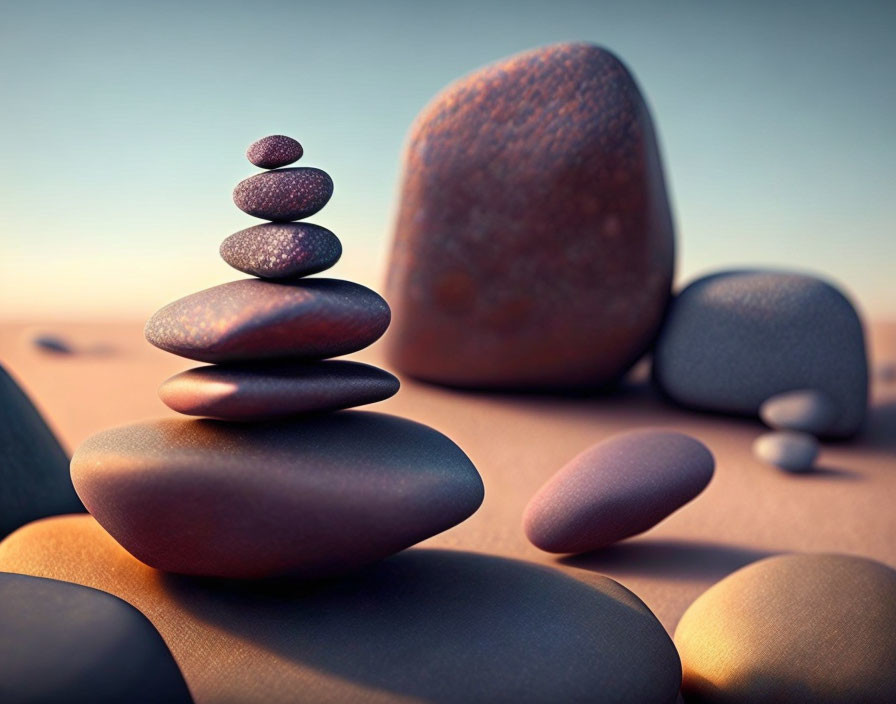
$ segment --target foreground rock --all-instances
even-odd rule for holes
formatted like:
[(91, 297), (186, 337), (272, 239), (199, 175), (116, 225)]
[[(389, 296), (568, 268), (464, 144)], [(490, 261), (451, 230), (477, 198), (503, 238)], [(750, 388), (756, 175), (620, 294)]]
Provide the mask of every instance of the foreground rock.
[(674, 634), (684, 670), (683, 692), (687, 701), (738, 703), (807, 702), (819, 703), (863, 702), (878, 704), (896, 701), (896, 571), (882, 564), (857, 556), (809, 554), (777, 556), (750, 565), (722, 580), (698, 598), (684, 614)]
[(26, 702), (118, 703), (123, 702), (192, 702), (187, 687), (165, 643), (147, 619), (135, 609), (120, 599), (101, 591), (59, 581), (17, 574), (0, 573), (0, 685), (0, 699), (7, 704)]
[(448, 87), (419, 116), (409, 137), (387, 295), (397, 314), (389, 339), (391, 360), (399, 371), (425, 379), (458, 386), (531, 388), (597, 386), (614, 381), (648, 348), (659, 326), (669, 297), (673, 266), (673, 228), (656, 139), (649, 112), (632, 76), (612, 54), (588, 43), (557, 44), (521, 54), (471, 74)]
[(468, 518), (482, 503), (483, 485), (474, 465), (451, 440), (429, 427), (394, 416), (345, 410), (335, 414), (272, 424), (235, 425), (213, 421), (165, 420), (106, 430), (84, 441), (72, 459), (72, 480), (89, 511), (126, 549), (148, 565), (171, 572), (205, 576), (254, 578), (288, 574), (316, 578), (351, 571), (415, 544)]
[(297, 691), (305, 701), (390, 703), (398, 700), (436, 702), (635, 702), (672, 704), (680, 684), (680, 666), (674, 647), (660, 624), (637, 597), (609, 578), (582, 573), (588, 584), (531, 563), (457, 551), (413, 549), (382, 562), (362, 574), (317, 586), (292, 582), (231, 584), (161, 575), (131, 557), (89, 516), (52, 519), (26, 526), (0, 545), (0, 570), (14, 570), (75, 581), (114, 592), (147, 614), (171, 647), (198, 703), (259, 702), (274, 704), (296, 701)]
[(58, 514), (81, 512), (85, 509), (74, 490), (70, 477), (68, 457), (38, 411), (12, 377), (0, 365), (0, 488), (0, 538), (24, 524), (42, 517)]
[(308, 167), (297, 167), (259, 173), (238, 183), (233, 192), (234, 203), (246, 213), (265, 220), (288, 222), (305, 218), (316, 213), (326, 205), (333, 193), (333, 183), (329, 175), (322, 170)]
[(836, 420), (824, 434), (832, 436), (850, 436), (858, 430), (866, 414), (868, 378), (865, 344), (861, 321), (852, 304), (835, 288), (822, 280), (801, 274), (770, 271), (728, 271), (701, 278), (687, 286), (674, 300), (654, 352), (654, 375), (660, 387), (671, 399), (689, 407), (756, 416), (762, 403), (780, 393), (796, 389), (813, 389), (826, 394), (837, 408)]
[(220, 248), (221, 257), (231, 266), (246, 273), (264, 278), (280, 279), (305, 276), (325, 270), (333, 266), (342, 254), (341, 242), (333, 233), (325, 228), (308, 223), (267, 223), (242, 230), (226, 238)]
[(161, 400), (175, 411), (189, 415), (239, 421), (269, 419), (304, 413), (338, 410), (381, 401), (394, 395), (399, 390), (399, 381), (390, 373), (369, 365), (344, 360), (301, 363), (272, 363), (201, 367), (178, 374), (164, 382), (159, 390)]
[(145, 338), (155, 346), (180, 356), (207, 362), (236, 362), (280, 358), (316, 359), (337, 356), (363, 349), (380, 337), (389, 325), (390, 311), (388, 304), (375, 292), (361, 285), (346, 281), (320, 278), (284, 284), (254, 279), (239, 280), (200, 291), (173, 302), (154, 314), (145, 327)]
[(700, 493), (711, 480), (714, 469), (714, 457), (702, 443), (682, 433), (655, 429), (646, 429), (614, 435), (578, 455), (549, 480), (529, 502), (524, 515), (524, 529), (530, 541), (543, 550), (559, 553), (578, 553), (596, 549), (647, 530)]
[(769, 433), (764, 433), (755, 440), (752, 447), (755, 455), (764, 462), (790, 472), (805, 472), (811, 470), (820, 450), (819, 444), (815, 437), (806, 433), (795, 431), (778, 431)]
[(274, 169), (288, 165), (297, 161), (303, 156), (303, 146), (296, 140), (290, 137), (282, 135), (271, 135), (258, 140), (252, 143), (247, 150), (246, 155), (248, 160), (253, 164), (261, 168)]

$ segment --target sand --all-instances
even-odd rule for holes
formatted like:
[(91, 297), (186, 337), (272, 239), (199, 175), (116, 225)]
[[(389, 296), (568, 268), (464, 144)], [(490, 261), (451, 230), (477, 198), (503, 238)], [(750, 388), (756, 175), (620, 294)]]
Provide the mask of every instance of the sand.
[[(871, 412), (863, 434), (854, 441), (823, 445), (816, 473), (792, 476), (759, 463), (749, 448), (764, 427), (757, 421), (688, 412), (665, 404), (637, 375), (613, 396), (587, 399), (460, 392), (403, 379), (398, 395), (369, 408), (426, 422), (449, 436), (466, 451), (483, 476), (487, 493), (483, 506), (471, 519), (422, 545), (510, 557), (547, 565), (588, 582), (596, 572), (614, 578), (642, 598), (671, 634), (685, 608), (706, 588), (734, 570), (764, 556), (787, 551), (844, 552), (870, 557), (896, 567), (896, 383), (874, 382)], [(673, 428), (699, 438), (715, 453), (716, 475), (705, 492), (647, 533), (593, 554), (561, 558), (542, 552), (527, 542), (520, 525), (525, 504), (548, 477), (579, 451), (617, 431), (646, 426)], [(0, 361), (27, 389), (70, 451), (94, 431), (143, 419), (177, 415), (158, 400), (156, 389), (166, 377), (196, 365), (155, 349), (143, 340), (141, 321), (113, 323), (48, 322), (44, 324), (0, 323)], [(880, 322), (869, 326), (873, 363), (896, 359), (896, 323)], [(36, 349), (30, 339), (38, 332), (54, 332), (87, 351), (70, 357)], [(381, 365), (381, 343), (349, 358)]]

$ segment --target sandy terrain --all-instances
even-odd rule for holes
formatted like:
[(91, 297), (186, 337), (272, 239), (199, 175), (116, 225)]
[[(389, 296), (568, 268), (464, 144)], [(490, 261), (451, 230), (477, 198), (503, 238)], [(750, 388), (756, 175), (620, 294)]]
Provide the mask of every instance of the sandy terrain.
[[(424, 543), (431, 547), (447, 547), (523, 559), (549, 565), (587, 581), (590, 571), (611, 576), (641, 597), (671, 632), (687, 605), (709, 585), (750, 561), (781, 551), (837, 551), (869, 556), (896, 567), (896, 383), (874, 382), (873, 405), (864, 434), (854, 442), (825, 445), (815, 474), (793, 477), (760, 464), (751, 456), (750, 443), (763, 430), (758, 422), (688, 412), (666, 405), (645, 385), (634, 382), (613, 396), (589, 400), (457, 392), (404, 379), (398, 396), (369, 408), (429, 423), (455, 440), (468, 454), (483, 476), (487, 494), (482, 508), (465, 523)], [(716, 475), (704, 494), (647, 533), (591, 555), (561, 558), (540, 552), (526, 541), (519, 524), (525, 504), (538, 487), (570, 457), (613, 432), (649, 425), (673, 428), (696, 436), (710, 447), (717, 459)], [(143, 340), (141, 322), (106, 324), (49, 323), (41, 325), (0, 323), (0, 360), (30, 392), (70, 451), (90, 434), (110, 426), (173, 413), (158, 400), (156, 388), (169, 375), (195, 365), (155, 349)], [(896, 360), (896, 323), (877, 323), (869, 329), (873, 361)], [(29, 342), (36, 332), (55, 332), (89, 351), (66, 357), (39, 350)], [(352, 358), (380, 364), (379, 344)]]

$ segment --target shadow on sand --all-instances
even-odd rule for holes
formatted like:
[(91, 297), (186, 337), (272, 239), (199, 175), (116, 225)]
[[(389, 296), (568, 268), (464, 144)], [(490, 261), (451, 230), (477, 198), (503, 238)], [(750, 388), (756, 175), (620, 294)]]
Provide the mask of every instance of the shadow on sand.
[(356, 576), (310, 584), (286, 580), (265, 583), (204, 580), (169, 575), (164, 578), (168, 593), (198, 618), (258, 644), (277, 655), (370, 687), (430, 702), (505, 701), (584, 701), (600, 692), (613, 701), (629, 695), (635, 701), (673, 700), (679, 684), (678, 658), (661, 625), (634, 595), (607, 578), (587, 584), (547, 567), (485, 555), (443, 550), (412, 549), (389, 559)]
[(707, 542), (680, 540), (644, 539), (627, 542), (621, 542), (593, 552), (560, 558), (559, 563), (614, 576), (645, 577), (658, 579), (716, 581), (746, 565), (775, 553), (765, 551)]

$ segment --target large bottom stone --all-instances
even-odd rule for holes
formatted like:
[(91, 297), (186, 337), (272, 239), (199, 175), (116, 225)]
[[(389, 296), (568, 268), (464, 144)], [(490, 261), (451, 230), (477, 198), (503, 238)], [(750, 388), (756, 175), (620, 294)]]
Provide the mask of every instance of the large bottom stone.
[(288, 574), (313, 578), (342, 573), (373, 562), (445, 530), (472, 515), (483, 499), (483, 485), (478, 473), (463, 451), (444, 435), (424, 425), (393, 416), (369, 412), (345, 411), (306, 419), (246, 425), (207, 420), (168, 419), (112, 429), (96, 434), (80, 445), (72, 460), (72, 479), (89, 512), (132, 554), (152, 567), (183, 574), (240, 578), (255, 578)]
[(29, 702), (57, 702), (101, 704), (168, 702), (172, 704), (192, 702), (183, 678), (162, 638), (147, 619), (129, 604), (104, 592), (65, 582), (17, 574), (0, 573), (0, 701), (9, 704)]
[(113, 592), (145, 613), (168, 642), (198, 704), (225, 702), (363, 702), (376, 704), (399, 701), (456, 702), (629, 702), (671, 704), (679, 691), (680, 667), (676, 652), (661, 625), (638, 598), (609, 578), (585, 573), (587, 584), (548, 568), (492, 556), (452, 551), (413, 549), (385, 561), (356, 576), (315, 584), (284, 580), (276, 582), (225, 582), (167, 575), (143, 565), (114, 542), (92, 518), (74, 516), (44, 520), (22, 528), (0, 545), (0, 569), (65, 579)]

